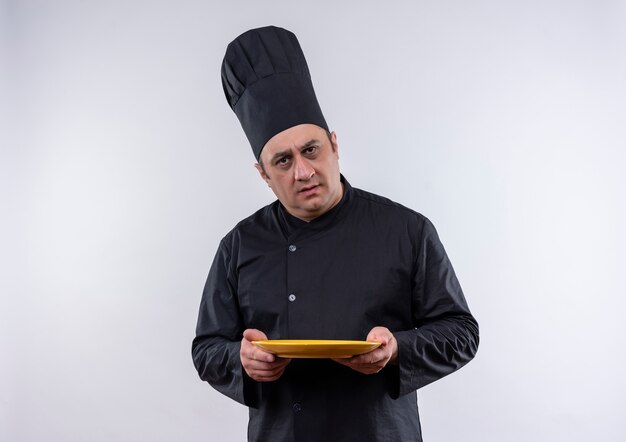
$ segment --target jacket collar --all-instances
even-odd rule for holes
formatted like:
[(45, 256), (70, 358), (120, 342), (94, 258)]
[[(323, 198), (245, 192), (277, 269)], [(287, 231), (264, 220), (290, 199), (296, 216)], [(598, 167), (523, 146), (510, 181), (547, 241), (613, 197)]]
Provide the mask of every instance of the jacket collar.
[(331, 209), (318, 217), (308, 222), (300, 219), (288, 213), (286, 209), (277, 201), (276, 208), (278, 221), (286, 237), (289, 238), (294, 236), (299, 236), (300, 233), (305, 234), (325, 230), (329, 228), (347, 213), (353, 199), (353, 189), (343, 175), (340, 175), (340, 180), (343, 186), (343, 193), (341, 201)]

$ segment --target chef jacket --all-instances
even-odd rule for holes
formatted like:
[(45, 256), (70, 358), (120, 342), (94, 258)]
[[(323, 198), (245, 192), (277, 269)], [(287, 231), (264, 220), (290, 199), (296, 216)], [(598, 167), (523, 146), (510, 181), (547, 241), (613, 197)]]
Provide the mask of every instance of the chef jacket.
[[(207, 279), (202, 298), (192, 354), (199, 375), (221, 393), (249, 407), (248, 437), (250, 441), (332, 441), (422, 441), (415, 390), (460, 368), (473, 358), (478, 348), (478, 324), (471, 314), (452, 266), (431, 222), (422, 215), (387, 199), (352, 187), (342, 175), (344, 191), (341, 201), (331, 210), (307, 223), (288, 214), (277, 200), (242, 221), (222, 239)], [(241, 365), (239, 353), (243, 331), (251, 327), (265, 332), (269, 339), (324, 339), (363, 340), (374, 326), (388, 327), (398, 342), (398, 364), (388, 365), (377, 374), (365, 375), (329, 359), (293, 359), (279, 379), (272, 382), (257, 382), (248, 377)]]

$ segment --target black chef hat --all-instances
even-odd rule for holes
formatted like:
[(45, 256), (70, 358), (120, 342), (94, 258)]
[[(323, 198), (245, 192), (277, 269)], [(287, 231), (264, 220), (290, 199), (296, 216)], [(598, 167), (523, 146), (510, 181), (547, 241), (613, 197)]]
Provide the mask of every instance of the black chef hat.
[(316, 98), (306, 60), (296, 37), (292, 32), (278, 27), (270, 26), (246, 31), (228, 45), (221, 69), (222, 82), (227, 101), (236, 114), (258, 160), (262, 150), (267, 141), (279, 132), (294, 126), (305, 123), (314, 124), (328, 130), (327, 125)]

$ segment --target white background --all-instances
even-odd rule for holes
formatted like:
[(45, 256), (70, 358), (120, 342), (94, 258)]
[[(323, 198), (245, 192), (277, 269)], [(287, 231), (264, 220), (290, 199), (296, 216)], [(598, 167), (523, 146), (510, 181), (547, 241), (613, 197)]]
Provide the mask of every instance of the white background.
[(386, 196), (426, 214), (436, 225), (482, 330), (478, 357), (460, 371), (418, 392), (425, 441), (626, 441), (625, 333), (623, 324), (626, 178), (626, 7), (624, 1), (310, 1), (15, 1), (0, 3), (1, 122), (0, 185), (0, 440), (9, 442), (158, 441), (244, 441), (248, 410), (224, 397), (199, 380), (191, 361), (190, 348), (203, 284), (219, 240), (237, 222), (274, 198), (253, 167), (253, 155), (237, 120), (225, 102), (220, 81), (220, 65), (227, 43), (249, 28), (273, 24), (295, 31), (305, 52), (325, 118), (338, 135), (342, 170), (352, 185)]

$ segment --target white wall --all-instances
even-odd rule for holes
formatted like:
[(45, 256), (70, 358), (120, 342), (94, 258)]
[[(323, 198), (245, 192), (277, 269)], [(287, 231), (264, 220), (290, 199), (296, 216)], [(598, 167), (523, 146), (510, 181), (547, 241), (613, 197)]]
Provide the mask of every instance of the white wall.
[(253, 157), (239, 124), (223, 98), (219, 70), (226, 44), (246, 29), (273, 23), (295, 31), (305, 51), (325, 116), (340, 138), (342, 170), (354, 186), (382, 194), (428, 215), (438, 228), (482, 330), (478, 357), (463, 370), (418, 392), (426, 441), (622, 441), (626, 439), (624, 296), (626, 99), (626, 12), (625, 1), (410, 1), (297, 2), (8, 0), (0, 5), (2, 133), (0, 176), (2, 202), (0, 268), (0, 441), (243, 441), (248, 410), (217, 393), (198, 379), (189, 354), (202, 287), (219, 239), (240, 219), (274, 199), (252, 166)]

